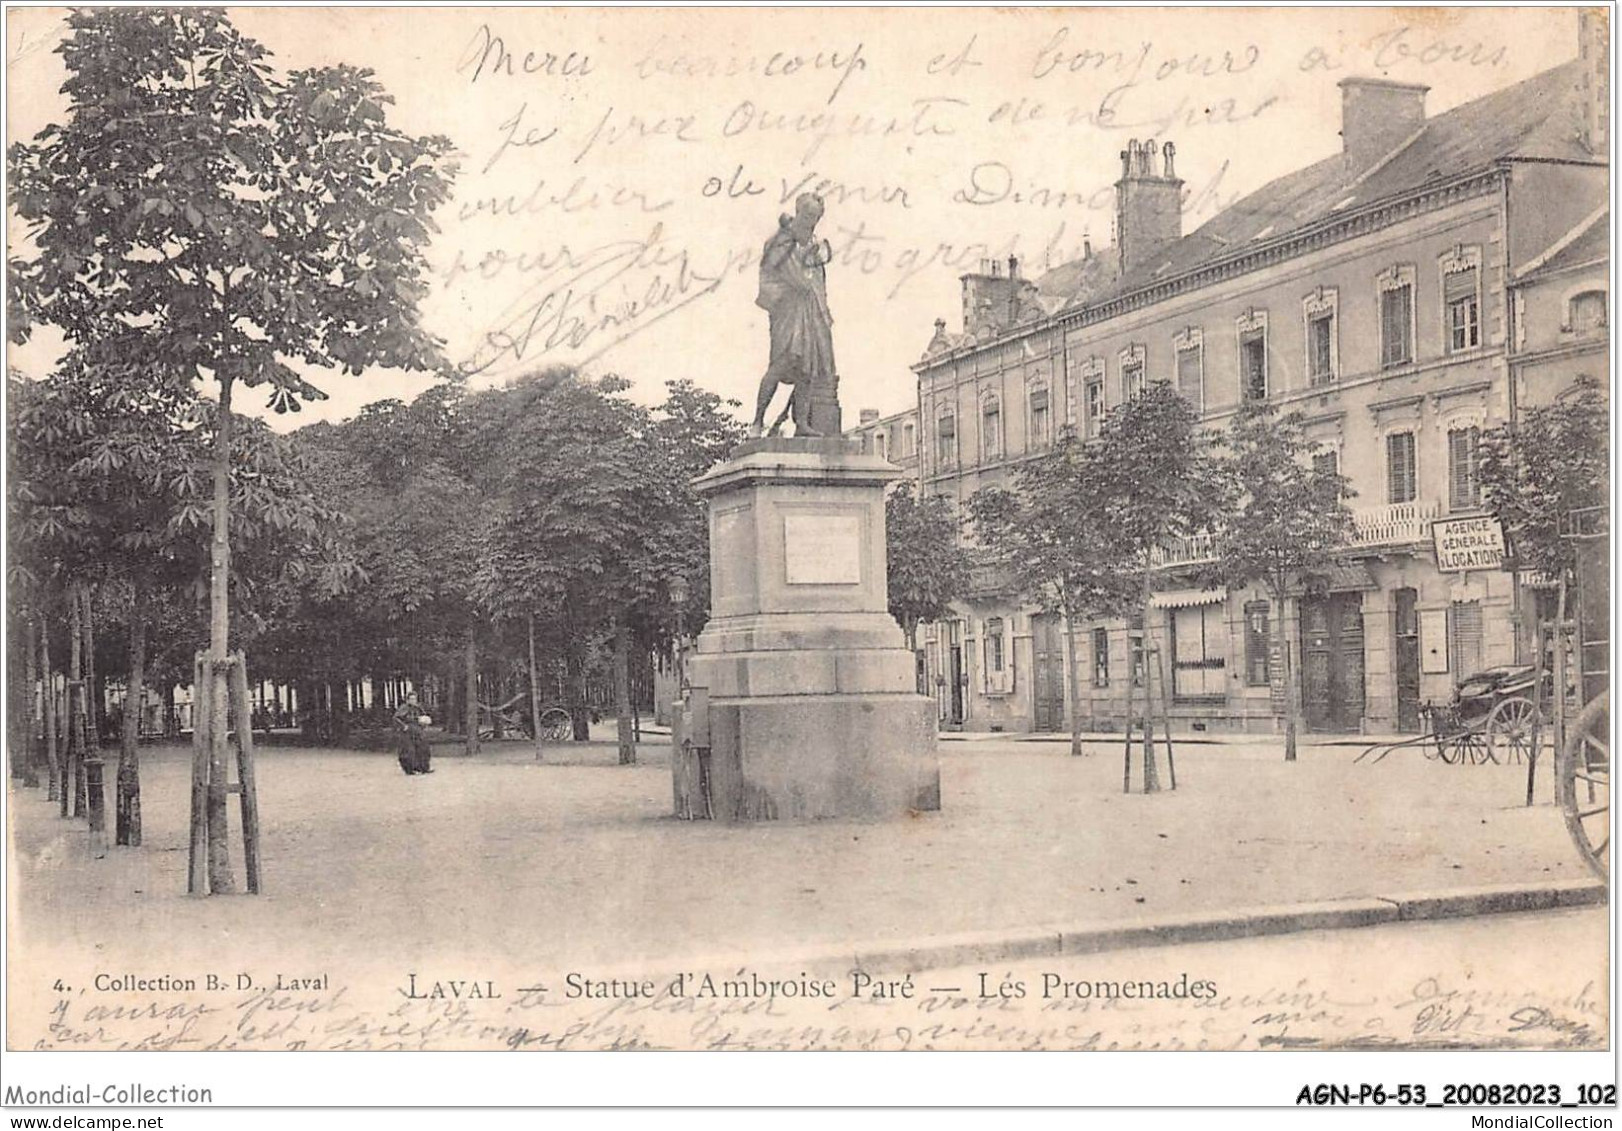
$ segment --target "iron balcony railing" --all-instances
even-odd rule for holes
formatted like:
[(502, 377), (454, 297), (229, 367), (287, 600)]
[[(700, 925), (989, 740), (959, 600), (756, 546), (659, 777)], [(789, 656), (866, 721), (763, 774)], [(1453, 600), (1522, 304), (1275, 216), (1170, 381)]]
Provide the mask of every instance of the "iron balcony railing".
[[(1440, 516), (1440, 504), (1434, 501), (1412, 501), (1410, 502), (1352, 509), (1353, 528), (1349, 543), (1353, 548), (1411, 544), (1422, 542), (1429, 538), (1431, 522)], [(1209, 532), (1170, 540), (1150, 556), (1153, 568), (1171, 568), (1209, 563), (1215, 560), (1215, 537)]]

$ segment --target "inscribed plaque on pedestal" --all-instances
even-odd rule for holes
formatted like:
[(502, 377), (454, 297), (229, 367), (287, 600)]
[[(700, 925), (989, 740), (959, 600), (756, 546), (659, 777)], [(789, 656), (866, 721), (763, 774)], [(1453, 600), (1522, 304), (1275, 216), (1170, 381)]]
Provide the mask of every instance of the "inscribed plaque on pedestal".
[(786, 573), (786, 584), (859, 584), (861, 580), (861, 522), (857, 515), (788, 515), (784, 518)]

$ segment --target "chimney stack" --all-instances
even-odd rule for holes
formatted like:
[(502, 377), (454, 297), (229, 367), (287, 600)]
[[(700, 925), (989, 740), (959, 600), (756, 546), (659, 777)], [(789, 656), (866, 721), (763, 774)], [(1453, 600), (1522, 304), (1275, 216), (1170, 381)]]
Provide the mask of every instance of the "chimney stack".
[(1349, 168), (1355, 171), (1367, 169), (1406, 141), (1425, 125), (1424, 99), (1429, 88), (1425, 85), (1401, 83), (1386, 80), (1354, 77), (1341, 80), (1338, 85), (1342, 91), (1342, 126), (1343, 152)]
[(875, 423), (879, 420), (880, 416), (879, 410), (871, 408), (864, 408), (859, 411), (859, 424), (863, 426)]
[(1129, 274), (1164, 246), (1181, 238), (1182, 181), (1176, 177), (1174, 169), (1175, 146), (1168, 141), (1163, 148), (1164, 164), (1157, 168), (1157, 147), (1153, 138), (1141, 143), (1133, 138), (1122, 152), (1122, 176), (1116, 183), (1116, 240), (1122, 275)]
[(1581, 8), (1579, 12), (1579, 57), (1581, 62), (1582, 142), (1594, 156), (1609, 160), (1609, 10), (1600, 8)]

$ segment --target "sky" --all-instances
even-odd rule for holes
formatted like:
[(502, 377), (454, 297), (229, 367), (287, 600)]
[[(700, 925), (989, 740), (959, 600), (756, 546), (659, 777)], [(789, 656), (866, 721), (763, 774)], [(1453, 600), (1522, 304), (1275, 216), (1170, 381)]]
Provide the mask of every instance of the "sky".
[[(683, 377), (751, 407), (767, 355), (767, 314), (755, 305), (758, 252), (800, 191), (819, 190), (828, 203), (820, 231), (833, 245), (827, 283), (846, 421), (866, 407), (894, 413), (915, 403), (915, 363), (940, 319), (961, 329), (960, 274), (1015, 253), (1029, 276), (1112, 241), (1113, 185), (1128, 138), (1174, 141), (1185, 187), (1185, 232), (1265, 182), (1339, 151), (1339, 79), (1364, 75), (1429, 85), (1427, 113), (1436, 114), (1576, 56), (1575, 8), (1413, 9), (616, 9), (228, 8), (237, 27), (266, 45), (281, 70), (345, 63), (371, 68), (395, 100), (390, 121), (415, 133), (447, 135), (460, 152), (460, 170), (429, 253), (434, 285), (423, 318), (476, 388), (558, 361), (628, 378), (638, 399), (658, 401), (665, 381)], [(8, 145), (62, 117), (61, 8), (11, 9), (7, 25)], [(330, 398), (275, 426), (340, 419), (383, 397), (413, 397), (429, 384), (423, 376), (376, 370), (358, 377), (311, 375)], [(61, 342), (48, 328), (7, 357), (27, 374), (49, 371)], [(15, 249), (24, 231), (8, 214), (8, 237)]]

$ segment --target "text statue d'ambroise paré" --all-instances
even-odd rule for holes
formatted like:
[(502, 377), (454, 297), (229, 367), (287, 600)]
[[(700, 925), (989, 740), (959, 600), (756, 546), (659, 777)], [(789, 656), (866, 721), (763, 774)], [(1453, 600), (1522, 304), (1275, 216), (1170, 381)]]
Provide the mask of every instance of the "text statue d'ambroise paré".
[(815, 229), (825, 210), (821, 196), (806, 192), (797, 198), (794, 214), (780, 216), (778, 229), (763, 247), (756, 304), (768, 312), (770, 329), (770, 359), (759, 389), (752, 434), (759, 437), (765, 429), (765, 417), (779, 383), (795, 386), (789, 403), (771, 429), (774, 435), (791, 412), (798, 437), (838, 436), (842, 426), (837, 396), (838, 376), (832, 346), (832, 319), (827, 301), (825, 268), (832, 255), (828, 241), (817, 237)]

